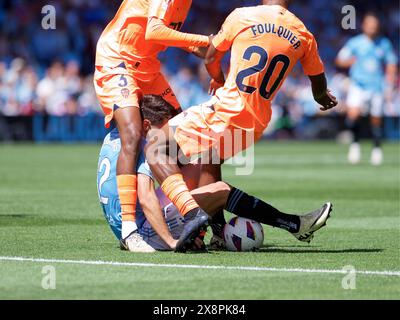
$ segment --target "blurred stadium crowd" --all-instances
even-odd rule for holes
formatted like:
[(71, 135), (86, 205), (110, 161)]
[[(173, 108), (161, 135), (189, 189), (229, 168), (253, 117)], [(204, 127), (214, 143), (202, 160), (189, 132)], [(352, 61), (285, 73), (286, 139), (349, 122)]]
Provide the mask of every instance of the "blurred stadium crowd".
[[(0, 114), (8, 116), (32, 115), (36, 113), (44, 113), (50, 115), (83, 115), (91, 113), (101, 113), (92, 84), (92, 76), (96, 42), (105, 26), (115, 13), (121, 1), (84, 0), (36, 1), (22, 0), (0, 0)], [(348, 80), (346, 73), (335, 68), (334, 60), (338, 51), (348, 38), (360, 32), (356, 30), (342, 30), (341, 25), (341, 7), (347, 4), (352, 4), (358, 9), (357, 16), (358, 26), (364, 12), (371, 10), (379, 13), (382, 18), (383, 33), (390, 38), (398, 55), (399, 41), (400, 13), (396, 1), (385, 0), (379, 1), (354, 1), (344, 0), (334, 1), (304, 0), (294, 2), (291, 11), (301, 18), (316, 37), (319, 43), (320, 52), (325, 62), (331, 88), (340, 99), (345, 96)], [(200, 60), (178, 49), (168, 49), (161, 57), (167, 75), (175, 92), (183, 107), (187, 107), (206, 101), (209, 78)], [(294, 123), (301, 122), (304, 116), (314, 116), (318, 109), (312, 99), (308, 81), (297, 68), (288, 80), (275, 101), (275, 117), (280, 118), (284, 115), (290, 115), (290, 120)], [(259, 4), (257, 1), (221, 0), (194, 0), (191, 12), (184, 29), (203, 34), (211, 34), (216, 33), (229, 12), (239, 6)], [(56, 7), (57, 21), (56, 30), (43, 30), (41, 26), (41, 8), (49, 3)], [(400, 96), (398, 92), (386, 105), (386, 116), (399, 116)], [(224, 62), (228, 68), (228, 59)], [(344, 108), (338, 108), (338, 113)]]

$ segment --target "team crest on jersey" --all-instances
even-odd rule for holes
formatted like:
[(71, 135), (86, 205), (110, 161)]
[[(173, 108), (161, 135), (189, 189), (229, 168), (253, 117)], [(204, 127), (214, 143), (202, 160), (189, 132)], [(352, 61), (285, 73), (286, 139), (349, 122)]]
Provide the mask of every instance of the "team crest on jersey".
[(129, 97), (130, 93), (129, 89), (125, 88), (124, 87), (121, 91), (121, 93), (124, 99), (127, 99)]

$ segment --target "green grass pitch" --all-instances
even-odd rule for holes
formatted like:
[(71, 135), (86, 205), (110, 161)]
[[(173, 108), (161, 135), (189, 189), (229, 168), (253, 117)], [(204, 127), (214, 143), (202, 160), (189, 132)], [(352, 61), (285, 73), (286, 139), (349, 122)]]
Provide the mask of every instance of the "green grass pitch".
[[(134, 254), (120, 251), (117, 242), (105, 222), (97, 199), (96, 172), (99, 145), (0, 145), (0, 299), (399, 299), (400, 293), (399, 144), (385, 144), (385, 164), (378, 168), (368, 165), (370, 145), (364, 145), (363, 163), (355, 167), (346, 163), (347, 147), (333, 143), (299, 143), (261, 142), (256, 149), (255, 171), (252, 176), (236, 176), (232, 167), (224, 167), (224, 180), (264, 199), (283, 210), (291, 212), (305, 212), (320, 206), (326, 201), (334, 202), (334, 210), (326, 228), (318, 232), (310, 245), (301, 243), (284, 231), (266, 226), (264, 247), (257, 253), (214, 252), (197, 254), (156, 253), (152, 255)], [(344, 289), (341, 284), (345, 274), (324, 272), (310, 272), (310, 269), (339, 271), (350, 264), (358, 271), (389, 271), (391, 275), (356, 273), (354, 289)], [(47, 265), (54, 266), (56, 273), (56, 290), (42, 289), (43, 269)], [(229, 266), (234, 268), (216, 269), (158, 266), (159, 264)], [(144, 263), (144, 265), (102, 264), (86, 264), (87, 261), (117, 262)], [(278, 270), (237, 270), (238, 266), (273, 268)], [(10, 261), (7, 257), (33, 258), (33, 261)], [(81, 263), (67, 263), (62, 260), (81, 260)], [(43, 262), (35, 259), (51, 259)]]

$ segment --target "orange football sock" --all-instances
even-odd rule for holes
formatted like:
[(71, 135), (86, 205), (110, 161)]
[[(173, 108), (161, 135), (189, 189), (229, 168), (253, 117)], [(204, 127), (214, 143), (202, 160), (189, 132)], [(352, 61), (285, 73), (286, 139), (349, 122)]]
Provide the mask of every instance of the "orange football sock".
[(174, 204), (178, 209), (180, 213), (184, 216), (190, 211), (199, 207), (200, 206), (196, 203), (183, 179), (182, 174), (174, 174), (165, 179), (161, 186), (161, 188), (165, 194)]
[(130, 221), (135, 222), (136, 207), (137, 197), (137, 175), (117, 175), (117, 182), (118, 192), (120, 200), (122, 219), (122, 221)]

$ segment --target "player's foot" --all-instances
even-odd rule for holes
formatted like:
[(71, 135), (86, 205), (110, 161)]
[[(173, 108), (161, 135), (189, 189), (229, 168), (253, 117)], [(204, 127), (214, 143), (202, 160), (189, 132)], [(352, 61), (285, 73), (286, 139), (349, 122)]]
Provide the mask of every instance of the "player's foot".
[(211, 221), (210, 225), (212, 232), (213, 235), (210, 241), (209, 245), (209, 249), (215, 251), (227, 250), (226, 249), (226, 244), (224, 238), (224, 232), (223, 232), (225, 224), (212, 222)]
[(379, 166), (382, 165), (383, 161), (383, 153), (381, 148), (377, 147), (373, 148), (371, 155), (370, 163), (375, 166)]
[(189, 212), (185, 217), (185, 224), (181, 235), (176, 246), (175, 251), (178, 252), (184, 252), (188, 249), (195, 239), (195, 238), (199, 236), (200, 232), (207, 228), (208, 224), (209, 217), (205, 211), (200, 208), (195, 208), (197, 209), (191, 210), (194, 212)]
[(124, 239), (120, 240), (120, 246), (121, 250), (124, 250), (137, 253), (154, 253), (156, 250), (144, 241), (143, 237), (141, 236), (137, 230), (134, 230), (130, 235)]
[(350, 146), (348, 154), (348, 162), (351, 164), (357, 164), (360, 162), (361, 158), (361, 147), (359, 143), (352, 143)]
[(298, 232), (293, 234), (299, 241), (306, 242), (312, 242), (314, 232), (326, 225), (326, 221), (330, 216), (333, 206), (330, 202), (324, 204), (322, 208), (319, 209), (307, 214), (300, 217), (300, 228)]
[(210, 240), (209, 249), (215, 251), (221, 251), (226, 250), (226, 243), (224, 239), (219, 236), (214, 234)]

